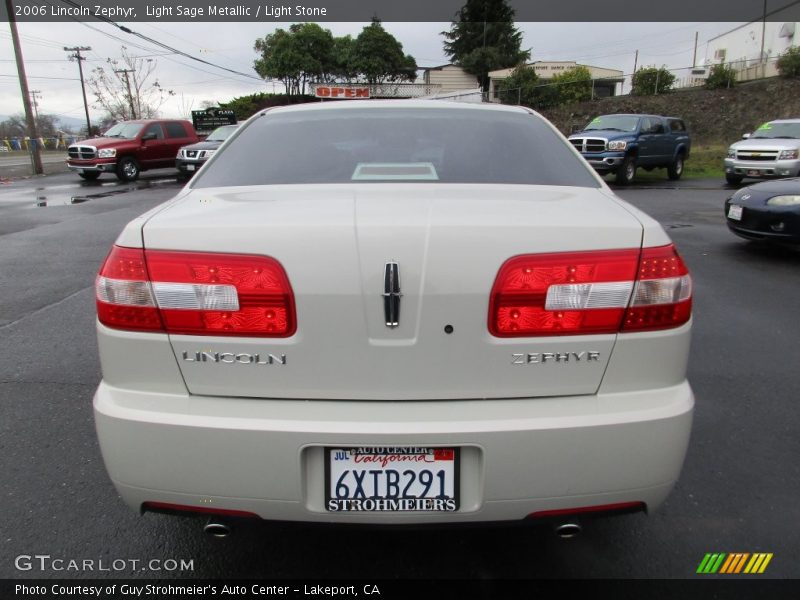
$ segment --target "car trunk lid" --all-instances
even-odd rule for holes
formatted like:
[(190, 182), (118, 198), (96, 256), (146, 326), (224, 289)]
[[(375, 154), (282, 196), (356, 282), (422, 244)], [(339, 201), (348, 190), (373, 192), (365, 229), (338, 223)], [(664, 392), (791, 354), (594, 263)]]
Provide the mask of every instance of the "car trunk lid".
[[(146, 249), (267, 255), (279, 260), (293, 288), (298, 330), (288, 338), (170, 335), (170, 341), (189, 391), (193, 394), (264, 398), (395, 400), (529, 397), (594, 393), (600, 384), (617, 335), (613, 334), (508, 338), (492, 337), (487, 326), (490, 292), (501, 265), (509, 258), (523, 254), (641, 248), (642, 224), (623, 205), (600, 190), (587, 188), (484, 185), (449, 185), (417, 183), (209, 188), (195, 190), (147, 222), (142, 232)], [(387, 297), (400, 311), (396, 319), (388, 317)]]

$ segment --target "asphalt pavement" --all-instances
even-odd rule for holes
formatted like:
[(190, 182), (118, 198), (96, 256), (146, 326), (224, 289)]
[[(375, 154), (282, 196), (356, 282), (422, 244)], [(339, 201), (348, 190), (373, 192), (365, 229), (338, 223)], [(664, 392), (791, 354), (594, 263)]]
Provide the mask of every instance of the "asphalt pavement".
[[(180, 185), (169, 171), (145, 173), (140, 182), (125, 185), (105, 176), (96, 182), (83, 182), (71, 174), (21, 180), (0, 187), (0, 466), (3, 519), (0, 525), (0, 578), (100, 577), (161, 578), (476, 578), (695, 578), (699, 563), (708, 552), (767, 552), (775, 554), (763, 578), (800, 578), (799, 495), (800, 491), (799, 380), (797, 367), (800, 320), (795, 317), (800, 295), (800, 252), (761, 246), (735, 238), (726, 228), (721, 207), (730, 190), (715, 181), (654, 182), (616, 191), (663, 223), (689, 265), (695, 282), (694, 337), (688, 373), (697, 398), (694, 429), (682, 477), (664, 507), (652, 515), (636, 514), (589, 522), (580, 538), (562, 541), (546, 527), (414, 528), (328, 527), (267, 523), (241, 528), (222, 541), (203, 536), (201, 519), (134, 514), (119, 500), (104, 470), (94, 431), (90, 399), (101, 376), (94, 333), (93, 281), (98, 268), (124, 223), (175, 194)], [(128, 563), (122, 571), (20, 570), (17, 557), (37, 553), (65, 559), (116, 560), (192, 560), (192, 570), (157, 570)]]

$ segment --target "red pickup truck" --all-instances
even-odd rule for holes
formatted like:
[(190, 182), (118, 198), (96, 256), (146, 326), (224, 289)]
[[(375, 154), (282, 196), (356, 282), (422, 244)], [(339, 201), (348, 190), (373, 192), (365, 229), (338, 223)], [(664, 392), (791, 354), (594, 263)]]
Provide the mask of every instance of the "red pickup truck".
[(122, 181), (133, 181), (137, 179), (141, 171), (157, 168), (174, 167), (176, 156), (180, 147), (198, 142), (199, 138), (190, 122), (181, 120), (135, 120), (118, 123), (99, 137), (85, 140), (69, 146), (67, 165), (69, 169), (77, 172), (85, 180), (96, 180), (103, 172), (114, 173)]

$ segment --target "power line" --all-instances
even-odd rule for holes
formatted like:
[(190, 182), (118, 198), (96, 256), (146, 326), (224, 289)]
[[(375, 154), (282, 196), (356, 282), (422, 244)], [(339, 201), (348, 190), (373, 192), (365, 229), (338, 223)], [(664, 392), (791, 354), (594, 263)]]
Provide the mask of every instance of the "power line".
[[(56, 77), (48, 76), (28, 76), (29, 79), (38, 79), (55, 80), (76, 81), (79, 79), (75, 78)], [(0, 77), (16, 77), (16, 75), (10, 74), (0, 74)]]
[[(228, 68), (197, 57), (184, 52), (140, 33), (134, 31), (127, 27), (118, 24), (109, 18), (99, 15), (93, 15), (95, 19), (111, 25), (126, 33), (136, 36), (150, 43), (197, 62), (219, 69), (226, 71), (239, 76), (264, 82), (262, 78)], [(81, 5), (69, 0), (59, 0), (63, 3), (79, 9)]]

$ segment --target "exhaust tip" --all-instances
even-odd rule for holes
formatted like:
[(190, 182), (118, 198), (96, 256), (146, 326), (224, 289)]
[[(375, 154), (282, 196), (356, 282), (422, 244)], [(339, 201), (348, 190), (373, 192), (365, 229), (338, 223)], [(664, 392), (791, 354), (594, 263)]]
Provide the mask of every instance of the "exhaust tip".
[(563, 523), (556, 526), (555, 531), (556, 535), (562, 539), (572, 539), (577, 537), (582, 531), (582, 527), (576, 522), (566, 522), (568, 523)]
[(225, 523), (215, 520), (210, 520), (204, 527), (203, 531), (211, 537), (218, 538), (227, 538), (231, 533), (231, 527)]

